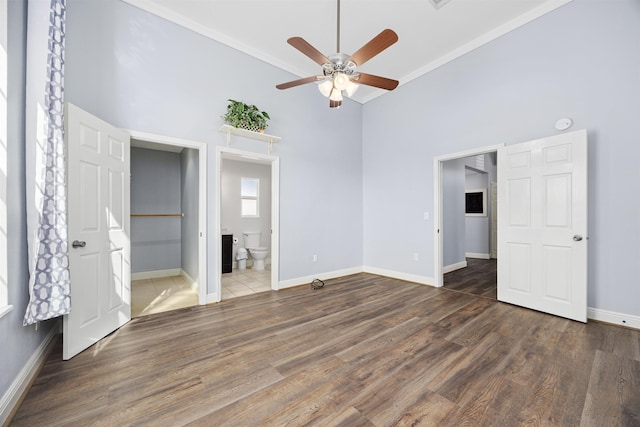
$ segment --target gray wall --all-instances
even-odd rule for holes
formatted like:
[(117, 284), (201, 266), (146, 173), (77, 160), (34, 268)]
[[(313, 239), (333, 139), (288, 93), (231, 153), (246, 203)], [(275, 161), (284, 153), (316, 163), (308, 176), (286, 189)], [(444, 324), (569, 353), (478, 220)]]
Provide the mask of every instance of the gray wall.
[[(259, 164), (225, 159), (222, 162), (221, 190), (221, 226), (223, 234), (233, 234), (238, 240), (238, 244), (233, 247), (234, 262), (238, 247), (246, 247), (243, 238), (243, 232), (261, 232), (261, 246), (271, 248), (271, 167)], [(259, 196), (259, 218), (241, 218), (240, 182), (242, 177), (260, 179)], [(267, 258), (271, 259), (271, 252)]]
[(22, 322), (28, 300), (28, 271), (26, 237), (25, 159), (25, 69), (26, 59), (25, 55), (26, 43), (26, 2), (18, 1), (8, 1), (8, 86), (7, 95), (8, 101), (7, 146), (7, 192), (8, 302), (14, 309), (8, 314), (0, 319), (0, 367), (0, 397), (4, 394), (49, 332), (56, 324), (55, 319), (40, 323), (37, 330), (34, 326), (23, 327)]
[[(181, 185), (181, 155), (177, 153), (141, 148), (131, 148), (131, 213), (166, 213), (173, 214), (182, 212)], [(182, 217), (131, 217), (131, 249), (132, 273), (179, 268), (182, 266), (181, 256), (182, 246), (181, 237)]]
[(484, 173), (465, 174), (465, 190), (485, 190), (487, 206), (486, 216), (465, 216), (465, 233), (464, 237), (465, 243), (465, 253), (489, 254), (489, 191), (488, 174)]
[[(485, 173), (465, 174), (465, 190), (486, 189), (486, 216), (465, 216), (465, 252), (477, 254), (490, 255), (490, 217), (491, 213), (490, 192), (490, 184), (497, 181), (497, 165), (495, 161), (495, 154), (484, 154), (484, 165), (483, 169)], [(466, 158), (466, 164), (475, 167), (475, 156)]]
[[(364, 224), (365, 264), (433, 278), (433, 223), (422, 219), (422, 211), (433, 211), (433, 157), (500, 143), (514, 144), (556, 134), (554, 124), (561, 117), (571, 117), (575, 123), (570, 130), (587, 128), (589, 141), (589, 229), (588, 306), (600, 309), (640, 316), (640, 289), (633, 266), (640, 257), (640, 220), (640, 202), (638, 198), (621, 196), (636, 193), (640, 175), (637, 160), (640, 155), (639, 135), (640, 87), (639, 81), (640, 59), (640, 2), (633, 0), (598, 1), (576, 0), (365, 105), (363, 114), (365, 174), (364, 197)], [(420, 263), (407, 263), (406, 259), (418, 247), (424, 252)], [(390, 229), (406, 238), (386, 244)]]
[(443, 162), (442, 179), (443, 226), (442, 230), (443, 242), (443, 266), (450, 266), (465, 261), (465, 164), (466, 160), (463, 158)]
[[(274, 85), (296, 78), (291, 74), (256, 60), (244, 54), (117, 0), (86, 1), (67, 0), (66, 94), (68, 101), (118, 127), (195, 140), (209, 143), (208, 158), (208, 212), (213, 213), (216, 199), (215, 145), (226, 146), (226, 136), (217, 132), (229, 97), (256, 104), (273, 117), (267, 132), (284, 138), (273, 146), (273, 155), (280, 157), (280, 281), (308, 276), (312, 271), (327, 272), (362, 266), (362, 106), (347, 100), (338, 112), (328, 108), (328, 100), (320, 95), (313, 84), (280, 92)], [(215, 259), (219, 256), (214, 215), (208, 215), (208, 258)], [(233, 137), (231, 148), (266, 153), (266, 143)], [(208, 271), (209, 292), (215, 291), (217, 272), (211, 265)], [(318, 254), (318, 261), (313, 263), (312, 254)]]
[[(442, 186), (443, 208), (443, 266), (450, 266), (465, 261), (466, 253), (489, 254), (489, 214), (490, 210), (489, 195), (489, 182), (496, 179), (496, 165), (491, 155), (484, 154), (484, 169), (486, 173), (466, 174), (465, 167), (469, 165), (475, 167), (475, 156), (466, 157), (443, 162), (443, 177)], [(465, 191), (469, 189), (487, 189), (487, 216), (481, 217), (465, 216)]]
[(194, 281), (199, 282), (199, 261), (198, 257), (199, 239), (199, 151), (194, 149), (185, 148), (181, 153), (181, 201), (183, 217), (181, 223), (181, 254), (182, 268)]

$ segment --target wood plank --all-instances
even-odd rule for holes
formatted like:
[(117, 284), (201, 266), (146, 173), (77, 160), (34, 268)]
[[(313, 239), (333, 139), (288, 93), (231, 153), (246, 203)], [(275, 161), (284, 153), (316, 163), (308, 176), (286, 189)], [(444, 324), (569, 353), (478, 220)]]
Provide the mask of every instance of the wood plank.
[(446, 289), (453, 290), (469, 294), (486, 297), (495, 300), (497, 299), (497, 259), (481, 259), (467, 258), (467, 267), (453, 271), (444, 275), (444, 285)]
[[(348, 366), (335, 357), (330, 357), (316, 362), (305, 370), (284, 378), (270, 387), (256, 392), (246, 398), (233, 403), (213, 412), (196, 425), (211, 425), (213, 419), (218, 426), (282, 425), (273, 421), (284, 417), (293, 425), (297, 424), (294, 420), (312, 417), (314, 408), (318, 409), (315, 403), (319, 396), (315, 390), (332, 386), (326, 383), (337, 383), (347, 386), (350, 382), (345, 378), (349, 370)], [(266, 420), (272, 420), (270, 424)]]
[(332, 418), (328, 419), (326, 425), (334, 426), (339, 427), (376, 427), (372, 422), (362, 415), (362, 413), (353, 407), (348, 407)]
[(425, 384), (429, 389), (433, 390), (456, 404), (463, 404), (472, 398), (476, 392), (485, 388), (488, 380), (494, 375), (498, 374), (500, 365), (508, 354), (510, 350), (521, 338), (515, 337), (508, 339), (492, 332), (487, 335), (468, 351), (441, 371), (434, 378)]
[(640, 425), (640, 363), (636, 360), (622, 357), (599, 350), (597, 350), (589, 382), (586, 399), (580, 425), (585, 426), (600, 426), (607, 425), (636, 426)]

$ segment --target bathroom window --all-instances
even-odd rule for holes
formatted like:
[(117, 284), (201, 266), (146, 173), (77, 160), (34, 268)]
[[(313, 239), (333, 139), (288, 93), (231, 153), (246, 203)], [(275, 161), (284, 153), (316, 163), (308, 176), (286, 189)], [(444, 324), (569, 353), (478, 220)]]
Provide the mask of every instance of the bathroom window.
[(241, 216), (244, 218), (255, 218), (259, 217), (259, 178), (249, 178), (241, 177)]

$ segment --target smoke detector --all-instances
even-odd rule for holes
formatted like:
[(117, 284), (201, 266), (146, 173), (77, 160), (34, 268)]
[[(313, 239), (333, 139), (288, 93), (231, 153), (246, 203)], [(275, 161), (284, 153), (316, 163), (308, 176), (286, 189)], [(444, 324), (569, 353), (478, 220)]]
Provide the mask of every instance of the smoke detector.
[(429, 0), (431, 4), (436, 8), (434, 9), (439, 9), (450, 1), (452, 0)]

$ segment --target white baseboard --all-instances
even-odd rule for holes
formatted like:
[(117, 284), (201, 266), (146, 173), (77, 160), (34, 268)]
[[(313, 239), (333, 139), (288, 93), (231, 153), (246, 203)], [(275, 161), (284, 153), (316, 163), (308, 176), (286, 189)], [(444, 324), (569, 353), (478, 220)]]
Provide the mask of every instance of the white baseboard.
[(491, 259), (490, 254), (486, 253), (478, 253), (468, 252), (464, 254), (466, 258), (483, 259)]
[(3, 305), (5, 306), (0, 306), (0, 318), (1, 318), (9, 313), (13, 310), (13, 306), (11, 305)]
[(329, 272), (315, 274), (313, 275), (280, 281), (278, 285), (278, 289), (283, 289), (287, 288), (311, 283), (315, 279), (327, 280), (335, 278), (363, 272), (363, 267), (355, 267), (351, 268)]
[(189, 274), (185, 271), (182, 269), (180, 269), (180, 273), (179, 275), (183, 277), (190, 285), (191, 289), (195, 292), (199, 294), (199, 283), (191, 278)]
[(442, 270), (444, 274), (460, 269), (468, 267), (467, 266), (467, 260), (445, 266), (444, 265)]
[(131, 280), (140, 280), (157, 278), (177, 276), (181, 276), (181, 268), (173, 268), (175, 269), (156, 270), (143, 272), (131, 273)]
[(368, 266), (363, 267), (364, 272), (392, 278), (411, 282), (425, 285), (434, 286), (435, 280), (431, 277), (389, 270)]
[(590, 307), (588, 307), (587, 311), (587, 315), (588, 319), (590, 319), (619, 325), (637, 329), (640, 329), (640, 316), (637, 316), (614, 312), (609, 311)]
[(47, 336), (34, 352), (19, 373), (0, 400), (0, 425), (4, 425), (23, 395), (46, 360), (52, 348), (55, 344), (55, 340), (60, 331), (59, 325), (53, 325)]
[(323, 273), (282, 281), (279, 284), (279, 289), (287, 288), (311, 283), (315, 279), (326, 280), (363, 272), (397, 279), (425, 285), (434, 286), (434, 279), (430, 277), (383, 269), (367, 266), (363, 266)]
[(218, 296), (217, 292), (215, 292), (206, 295), (206, 304), (209, 304), (219, 302), (218, 300)]

